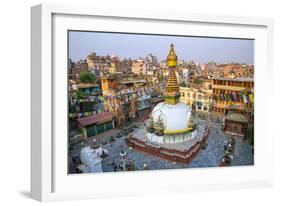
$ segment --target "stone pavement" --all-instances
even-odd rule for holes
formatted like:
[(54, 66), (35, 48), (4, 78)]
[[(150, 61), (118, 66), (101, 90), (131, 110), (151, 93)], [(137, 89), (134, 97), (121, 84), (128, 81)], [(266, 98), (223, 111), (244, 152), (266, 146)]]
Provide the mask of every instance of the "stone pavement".
[(254, 163), (254, 155), (252, 152), (252, 147), (248, 142), (243, 140), (240, 138), (236, 138), (236, 143), (234, 153), (234, 157), (231, 163), (231, 166), (236, 166), (249, 165), (253, 165)]
[[(109, 151), (109, 156), (104, 159), (102, 163), (104, 173), (105, 172), (110, 172), (114, 171), (115, 165), (120, 165), (120, 152), (123, 151), (127, 152), (128, 161), (133, 163), (135, 167), (135, 170), (143, 170), (145, 165), (147, 165), (146, 169), (152, 170), (167, 169), (194, 168), (211, 167), (215, 167), (219, 165), (223, 157), (224, 153), (224, 145), (226, 145), (229, 136), (225, 134), (221, 129), (221, 121), (216, 121), (208, 122), (208, 120), (202, 120), (198, 119), (198, 124), (206, 124), (210, 126), (210, 132), (207, 141), (208, 146), (205, 150), (201, 150), (193, 160), (188, 164), (177, 163), (162, 159), (151, 155), (128, 148), (125, 141), (126, 137), (125, 135), (120, 138), (115, 138), (115, 140), (102, 146)], [(252, 146), (247, 142), (238, 137), (234, 137), (236, 141), (234, 149), (234, 157), (231, 166), (253, 165), (254, 159), (252, 152)], [(118, 172), (122, 169), (117, 168)], [(140, 127), (135, 130), (141, 129)]]

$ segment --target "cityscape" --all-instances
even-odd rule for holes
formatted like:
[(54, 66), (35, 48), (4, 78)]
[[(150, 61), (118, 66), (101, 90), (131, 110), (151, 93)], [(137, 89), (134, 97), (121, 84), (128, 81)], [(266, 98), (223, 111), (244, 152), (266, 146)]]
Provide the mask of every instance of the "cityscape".
[(132, 171), (192, 168), (224, 167), (233, 166), (254, 166), (254, 39), (236, 39), (182, 36), (115, 33), (110, 32), (68, 31), (68, 170), (69, 174)]

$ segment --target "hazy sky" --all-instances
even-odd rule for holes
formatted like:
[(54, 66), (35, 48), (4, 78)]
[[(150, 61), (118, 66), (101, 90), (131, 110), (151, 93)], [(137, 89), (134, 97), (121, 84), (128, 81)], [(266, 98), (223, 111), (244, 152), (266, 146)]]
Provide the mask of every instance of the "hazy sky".
[(81, 59), (85, 59), (90, 52), (94, 52), (98, 55), (116, 55), (120, 57), (136, 59), (137, 58), (146, 56), (150, 53), (157, 56), (158, 60), (163, 60), (167, 57), (171, 43), (175, 45), (175, 50), (179, 60), (194, 60), (195, 62), (206, 63), (212, 60), (218, 63), (238, 62), (252, 64), (254, 63), (254, 40), (236, 39), (212, 38), (193, 37), (148, 35), (132, 34), (106, 33), (96, 32), (89, 32), (69, 31), (69, 56), (73, 61), (77, 61)]

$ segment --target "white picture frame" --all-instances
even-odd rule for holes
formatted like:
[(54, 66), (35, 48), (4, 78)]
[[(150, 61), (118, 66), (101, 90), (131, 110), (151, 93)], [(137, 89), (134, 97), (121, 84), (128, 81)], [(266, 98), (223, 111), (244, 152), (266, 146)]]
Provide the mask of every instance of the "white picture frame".
[[(171, 13), (131, 10), (115, 10), (111, 8), (96, 8), (84, 6), (77, 6), (50, 4), (43, 4), (32, 7), (31, 12), (31, 48), (32, 52), (31, 69), (31, 92), (32, 96), (31, 103), (32, 112), (31, 119), (31, 197), (37, 200), (44, 201), (77, 199), (158, 193), (173, 193), (195, 191), (204, 191), (252, 187), (267, 187), (273, 185), (273, 144), (274, 134), (270, 129), (269, 116), (266, 109), (270, 107), (270, 103), (263, 98), (264, 93), (270, 94), (273, 83), (268, 76), (273, 76), (273, 20), (268, 18), (209, 15), (182, 13)], [(145, 25), (142, 29), (142, 33), (167, 33), (164, 28), (168, 25), (174, 29), (168, 34), (183, 34), (207, 36), (218, 36), (242, 38), (255, 38), (255, 165), (247, 167), (211, 168), (136, 172), (127, 172), (115, 174), (95, 174), (67, 175), (67, 147), (65, 143), (67, 139), (67, 134), (65, 122), (67, 113), (65, 104), (67, 87), (66, 74), (66, 55), (67, 43), (65, 33), (66, 29), (91, 30), (115, 31), (140, 32), (137, 28), (132, 26), (136, 24)], [(156, 24), (160, 26), (155, 29)], [(192, 31), (187, 28), (192, 27)], [(59, 67), (63, 69), (55, 69)]]

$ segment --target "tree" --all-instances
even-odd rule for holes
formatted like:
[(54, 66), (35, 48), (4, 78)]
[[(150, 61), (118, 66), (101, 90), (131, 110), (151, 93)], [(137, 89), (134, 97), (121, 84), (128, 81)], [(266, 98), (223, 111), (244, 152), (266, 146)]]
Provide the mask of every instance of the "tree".
[(195, 84), (201, 84), (203, 81), (200, 79), (196, 78), (193, 82)]
[(81, 73), (80, 74), (80, 81), (84, 83), (95, 83), (96, 81), (96, 77), (93, 73), (89, 72), (83, 72)]
[(85, 94), (82, 92), (78, 90), (76, 92), (76, 98), (79, 99), (84, 99), (85, 98)]

